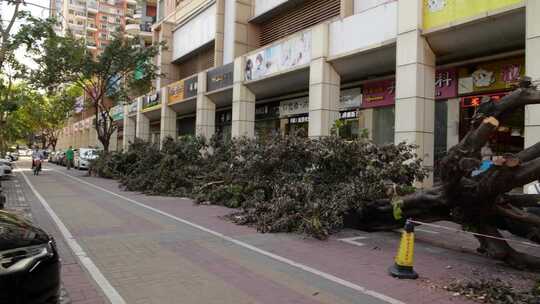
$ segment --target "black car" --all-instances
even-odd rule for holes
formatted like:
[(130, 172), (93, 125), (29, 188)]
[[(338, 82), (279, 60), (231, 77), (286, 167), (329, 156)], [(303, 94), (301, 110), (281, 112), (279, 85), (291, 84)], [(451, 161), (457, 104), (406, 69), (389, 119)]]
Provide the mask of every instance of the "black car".
[(20, 216), (0, 210), (0, 304), (57, 304), (59, 300), (60, 276), (60, 263), (59, 258), (54, 240), (49, 235)]

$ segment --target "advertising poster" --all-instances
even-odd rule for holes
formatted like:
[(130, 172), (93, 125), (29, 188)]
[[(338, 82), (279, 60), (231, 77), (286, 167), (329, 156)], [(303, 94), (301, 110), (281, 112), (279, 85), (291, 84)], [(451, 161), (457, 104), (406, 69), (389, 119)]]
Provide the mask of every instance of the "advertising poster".
[(480, 15), (490, 11), (502, 9), (514, 5), (522, 3), (522, 0), (440, 0), (424, 0), (423, 16), (424, 16), (424, 30), (443, 26)]
[(459, 94), (465, 94), (481, 92), (491, 92), (511, 89), (525, 74), (525, 61), (523, 57), (514, 58), (476, 64), (459, 68)]
[(311, 32), (305, 32), (280, 43), (269, 47), (246, 57), (245, 76), (245, 81), (256, 80), (273, 74), (282, 71), (309, 63), (311, 59)]
[(178, 102), (183, 100), (184, 98), (184, 80), (181, 80), (176, 82), (169, 85), (168, 88), (168, 102), (169, 104)]

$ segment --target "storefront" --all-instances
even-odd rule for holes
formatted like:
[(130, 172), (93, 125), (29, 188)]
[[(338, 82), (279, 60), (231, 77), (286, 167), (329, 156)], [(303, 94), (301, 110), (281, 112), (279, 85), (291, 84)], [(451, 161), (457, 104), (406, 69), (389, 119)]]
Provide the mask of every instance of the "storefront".
[[(490, 100), (496, 102), (506, 95), (525, 73), (524, 57), (517, 57), (471, 65), (459, 68), (459, 82), (460, 108), (460, 130), (459, 135), (461, 140), (466, 135), (470, 128), (470, 123), (479, 105), (485, 100)], [(489, 144), (494, 156), (501, 155), (505, 153), (515, 153), (521, 151), (524, 146), (524, 108), (514, 112), (510, 117), (505, 117), (497, 131), (491, 139)]]
[[(281, 101), (279, 105), (279, 116), (281, 121), (283, 121), (284, 128), (281, 132), (285, 135), (291, 135), (306, 136), (308, 135), (309, 119), (309, 96), (300, 97)], [(280, 127), (282, 125), (280, 122)]]
[(355, 88), (343, 89), (340, 94), (340, 121), (342, 122), (339, 127), (339, 136), (346, 139), (355, 139), (359, 138), (363, 135), (364, 129), (363, 121), (361, 121), (361, 116), (360, 110), (362, 99), (362, 91), (360, 87)]
[(457, 86), (458, 80), (456, 68), (443, 68), (436, 70), (435, 79), (435, 102), (434, 129), (434, 175), (436, 180), (439, 175), (439, 165), (440, 161), (447, 153), (449, 146), (453, 145), (457, 139), (453, 140), (457, 135), (457, 130), (450, 128), (458, 122), (453, 118), (459, 103), (459, 98), (457, 98)]
[(280, 135), (280, 102), (271, 102), (269, 103), (256, 105), (255, 114), (255, 133), (257, 137), (262, 138), (266, 138), (278, 135)]
[(372, 111), (372, 132), (371, 137), (373, 142), (380, 145), (394, 143), (395, 117), (395, 78), (365, 83), (362, 87), (363, 96), (362, 97), (362, 111)]
[(177, 130), (177, 137), (186, 136), (194, 136), (195, 134), (195, 129), (196, 119), (195, 114), (191, 114), (193, 115), (189, 115), (177, 116), (177, 124), (176, 122)]
[(232, 134), (232, 111), (229, 107), (224, 109), (220, 109), (216, 110), (215, 125), (216, 135), (223, 140), (227, 140), (231, 138)]

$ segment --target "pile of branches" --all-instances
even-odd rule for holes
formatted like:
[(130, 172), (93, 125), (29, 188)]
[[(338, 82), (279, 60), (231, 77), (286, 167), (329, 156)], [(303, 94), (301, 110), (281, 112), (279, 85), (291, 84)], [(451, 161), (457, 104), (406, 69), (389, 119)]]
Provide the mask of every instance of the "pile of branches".
[(225, 141), (214, 139), (209, 141), (194, 137), (183, 137), (176, 141), (166, 139), (161, 150), (155, 145), (138, 141), (132, 144), (128, 152), (103, 156), (93, 164), (93, 171), (101, 176), (116, 178), (126, 190), (163, 195), (193, 197), (197, 203), (216, 204), (239, 209), (234, 218), (236, 222), (255, 226), (260, 232), (296, 232), (303, 233), (322, 239), (342, 228), (347, 217), (369, 211), (370, 202), (408, 194), (414, 191), (413, 182), (424, 178), (426, 174), (414, 152), (414, 146), (405, 144), (378, 146), (367, 140), (347, 141), (335, 136), (318, 139), (311, 139), (298, 136), (277, 136), (263, 139), (242, 138)]
[(538, 283), (530, 290), (516, 290), (511, 284), (503, 282), (499, 279), (489, 280), (467, 281), (468, 282), (458, 281), (454, 282), (445, 287), (445, 289), (453, 293), (454, 296), (461, 296), (480, 303), (505, 304), (513, 304), (517, 303), (524, 304), (538, 304), (540, 300), (540, 283)]

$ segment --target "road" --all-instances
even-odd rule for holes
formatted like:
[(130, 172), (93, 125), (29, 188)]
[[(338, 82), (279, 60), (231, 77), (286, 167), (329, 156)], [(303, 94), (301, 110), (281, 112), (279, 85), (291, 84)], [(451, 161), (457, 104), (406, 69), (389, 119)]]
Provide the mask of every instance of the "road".
[[(234, 225), (220, 218), (231, 211), (217, 206), (196, 206), (188, 199), (165, 197), (151, 197), (136, 193), (120, 191), (115, 181), (89, 177), (83, 172), (47, 164), (40, 176), (32, 176), (28, 162), (22, 161), (17, 176), (25, 192), (45, 227), (64, 245), (60, 254), (74, 259), (79, 267), (82, 278), (71, 276), (77, 269), (64, 272), (64, 282), (69, 294), (71, 285), (84, 286), (90, 280), (92, 290), (71, 292), (74, 303), (221, 303), (327, 303), (335, 304), (358, 303), (366, 304), (431, 303), (467, 303), (442, 290), (426, 287), (429, 280), (442, 280), (461, 272), (472, 264), (482, 268), (495, 267), (493, 261), (426, 245), (418, 246), (419, 267), (422, 279), (418, 281), (403, 281), (390, 278), (385, 271), (392, 264), (398, 239), (394, 233), (382, 234), (375, 237), (354, 233), (324, 242), (289, 234), (259, 234), (252, 228)], [(88, 296), (98, 292), (102, 300)], [(454, 262), (452, 271), (444, 268)]]
[[(242, 239), (225, 236), (218, 232), (156, 209), (150, 209), (140, 202), (97, 186), (93, 187), (77, 178), (67, 174), (59, 167), (48, 165), (42, 175), (36, 177), (27, 172), (22, 172), (41, 201), (57, 219), (57, 223), (64, 226), (64, 236), (72, 237), (72, 246), (80, 246), (79, 256), (86, 256), (83, 264), (112, 303), (322, 303), (399, 303), (374, 292), (370, 295), (356, 289), (362, 288), (352, 284), (330, 279), (323, 272), (314, 275), (315, 269), (306, 271), (292, 265), (294, 262), (250, 245), (244, 241), (254, 235), (243, 235)], [(351, 284), (352, 288), (343, 284)]]

